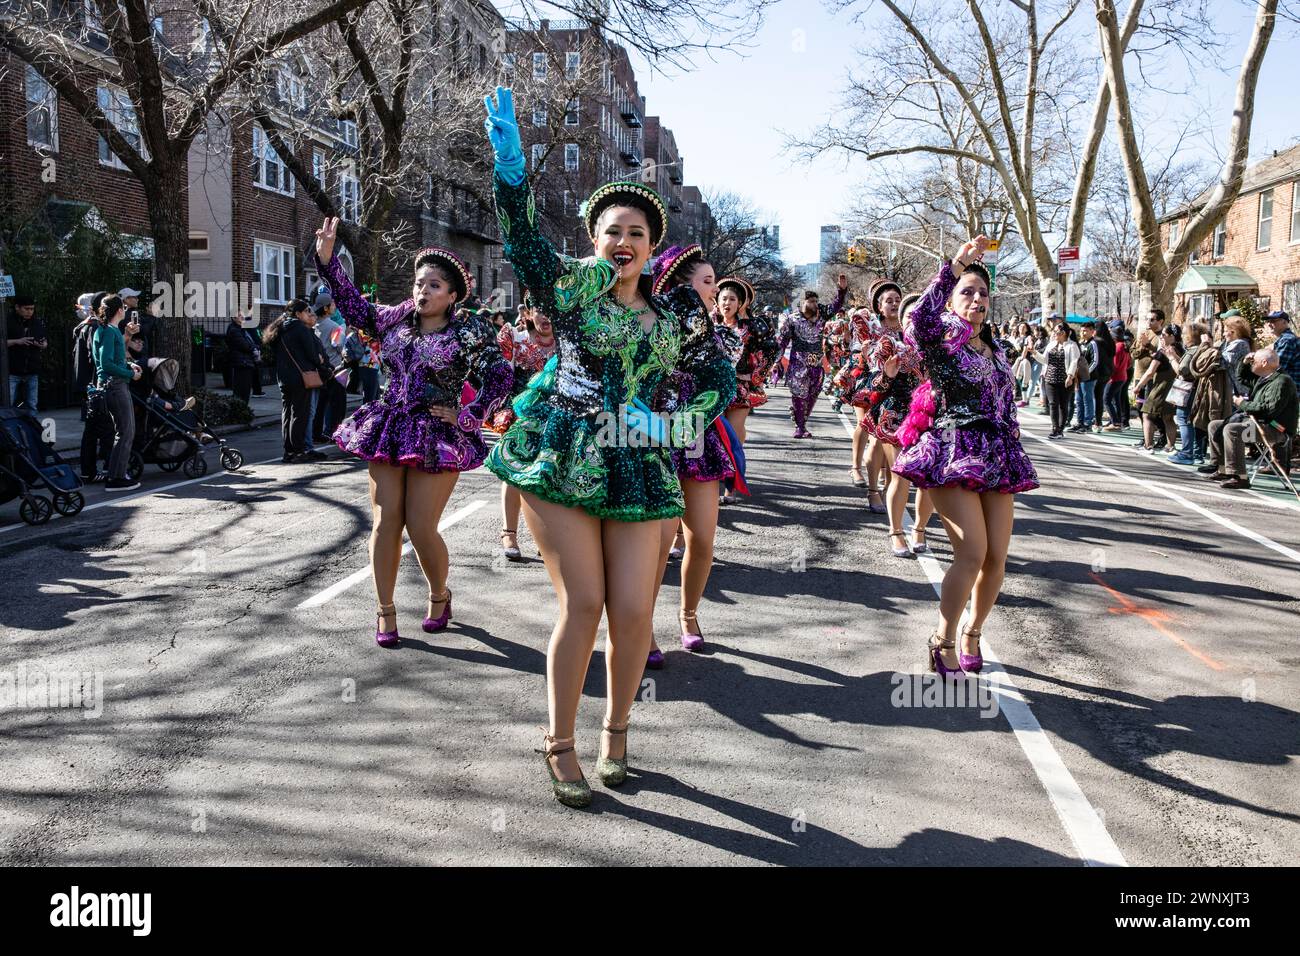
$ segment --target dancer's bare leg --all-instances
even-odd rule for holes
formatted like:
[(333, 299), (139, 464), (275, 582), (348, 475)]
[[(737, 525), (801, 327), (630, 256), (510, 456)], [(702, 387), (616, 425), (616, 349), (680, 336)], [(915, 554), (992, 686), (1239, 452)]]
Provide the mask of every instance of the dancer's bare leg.
[[(605, 605), (608, 625), (606, 652), (607, 685), (606, 724), (616, 728), (626, 728), (631, 708), (641, 684), (652, 631), (654, 580), (664, 525), (671, 521), (624, 522), (608, 520), (602, 522), (604, 556)], [(604, 734), (602, 753), (616, 759), (626, 755), (626, 736)]]
[(508, 483), (501, 482), (501, 499), (502, 529), (515, 529), (514, 534), (509, 534), (503, 530), (501, 540), (502, 548), (518, 547), (518, 524), (521, 508), (521, 501), (519, 489)]
[[(526, 492), (520, 497), (528, 526), (540, 548), (557, 597), (559, 612), (547, 651), (547, 679), (550, 735), (561, 740), (573, 738), (577, 712), (605, 600), (605, 565), (600, 521), (578, 508), (561, 506)], [(582, 777), (576, 751), (550, 758), (560, 780), (574, 783)]]
[(857, 424), (852, 435), (852, 460), (851, 469), (856, 472), (860, 472), (863, 462), (864, 455), (872, 437), (862, 427), (862, 423), (865, 416), (866, 410), (859, 407), (854, 408)]
[[(378, 606), (383, 607), (392, 605), (402, 549), (402, 540), (405, 523), (405, 468), (378, 462), (369, 462), (369, 488), (373, 520), (369, 546), (373, 582)], [(378, 630), (391, 631), (397, 629), (397, 616), (395, 612), (380, 616)]]
[[(952, 546), (954, 556), (942, 582), (940, 601), (940, 629), (945, 639), (956, 639), (961, 618), (987, 557), (988, 544), (984, 512), (979, 494), (959, 487), (931, 488), (931, 494)], [(945, 664), (955, 670), (958, 666), (957, 650), (951, 647), (943, 652)]]
[[(1014, 508), (1014, 495), (990, 492), (979, 495), (984, 514), (987, 540), (986, 556), (975, 585), (969, 628), (979, 631), (999, 597), (1005, 574), (1005, 567), (1013, 528)], [(964, 641), (963, 651), (969, 654), (975, 653), (976, 640)]]
[(746, 427), (748, 418), (751, 412), (750, 408), (736, 408), (725, 411), (725, 417), (743, 446), (747, 436)]
[[(718, 497), (718, 482), (683, 481), (682, 485), (686, 506), (683, 522), (686, 529), (686, 551), (682, 567), (681, 612), (694, 614), (703, 596), (711, 572), (719, 512)], [(682, 619), (683, 633), (701, 633), (698, 624)]]
[(445, 609), (445, 601), (432, 599), (445, 595), (449, 564), (448, 550), (438, 528), (444, 510), (459, 477), (459, 472), (428, 473), (412, 468), (406, 468), (407, 531), (428, 584), (429, 592), (428, 616), (434, 618), (440, 617)]

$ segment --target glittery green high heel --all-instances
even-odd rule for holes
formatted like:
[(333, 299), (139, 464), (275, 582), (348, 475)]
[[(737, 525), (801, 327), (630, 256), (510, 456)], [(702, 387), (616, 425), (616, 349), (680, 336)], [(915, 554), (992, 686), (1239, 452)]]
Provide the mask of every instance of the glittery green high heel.
[[(626, 741), (625, 744), (625, 752), (623, 758), (616, 758), (601, 756), (597, 762), (597, 773), (603, 785), (612, 788), (620, 786), (627, 780), (627, 768)], [(606, 724), (603, 732), (613, 735), (626, 735), (628, 729), (626, 725), (622, 729), (617, 729)]]
[[(554, 795), (558, 802), (572, 808), (584, 808), (590, 805), (592, 798), (591, 788), (584, 777), (575, 782), (562, 781), (557, 776), (551, 762), (551, 758), (574, 750), (573, 738), (557, 739), (546, 733), (544, 737), (545, 749), (535, 749), (535, 752), (544, 754), (544, 759), (551, 779)], [(555, 745), (564, 740), (569, 741), (569, 746), (559, 748)]]

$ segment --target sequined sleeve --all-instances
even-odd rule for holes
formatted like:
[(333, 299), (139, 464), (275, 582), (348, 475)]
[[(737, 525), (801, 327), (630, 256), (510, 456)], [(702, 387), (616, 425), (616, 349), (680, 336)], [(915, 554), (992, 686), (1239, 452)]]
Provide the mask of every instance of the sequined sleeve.
[(497, 346), (505, 360), (513, 364), (515, 347), (514, 331), (512, 326), (508, 323), (501, 326), (497, 333), (496, 340)]
[(672, 422), (673, 441), (679, 447), (692, 446), (702, 431), (695, 426), (700, 423), (705, 429), (727, 408), (735, 397), (736, 385), (736, 371), (717, 336), (713, 324), (697, 294), (688, 287), (680, 287), (668, 296), (668, 306), (681, 321), (683, 340), (676, 370), (694, 377), (695, 393), (691, 400), (678, 408)]
[(355, 286), (344, 270), (337, 256), (332, 256), (329, 262), (325, 263), (317, 256), (315, 260), (318, 273), (329, 286), (337, 307), (349, 326), (359, 329), (369, 337), (377, 339), (394, 324), (413, 309), (413, 302), (407, 301), (397, 306), (377, 306), (366, 299)]
[(830, 306), (822, 306), (824, 319), (832, 317), (842, 309), (849, 289), (845, 288), (837, 288), (837, 293)]
[(932, 345), (942, 341), (945, 332), (942, 318), (948, 300), (957, 282), (949, 262), (945, 261), (939, 272), (932, 280), (922, 298), (912, 310), (909, 325), (911, 338), (921, 347)]
[(468, 320), (462, 340), (468, 350), (469, 382), (478, 390), (474, 400), (465, 406), (464, 410), (481, 422), (493, 414), (509, 394), (513, 383), (514, 371), (512, 365), (503, 355), (490, 327), (479, 318)]
[(553, 288), (560, 276), (562, 268), (560, 256), (538, 227), (534, 196), (526, 181), (519, 185), (511, 185), (499, 176), (494, 176), (494, 193), (506, 258), (511, 262), (522, 285), (529, 289), (535, 303), (544, 308), (553, 302)]

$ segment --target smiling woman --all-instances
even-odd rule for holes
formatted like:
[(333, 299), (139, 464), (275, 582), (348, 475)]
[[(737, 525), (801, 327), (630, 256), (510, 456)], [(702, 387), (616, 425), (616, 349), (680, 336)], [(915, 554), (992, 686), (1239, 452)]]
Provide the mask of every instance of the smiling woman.
[[(551, 319), (558, 352), (513, 404), (517, 418), (487, 458), (489, 469), (522, 492), (524, 515), (542, 553), (561, 606), (548, 651), (549, 726), (544, 751), (555, 797), (567, 806), (588, 806), (592, 795), (573, 750), (576, 714), (602, 611), (608, 620), (606, 732), (596, 770), (606, 786), (619, 786), (626, 778), (626, 730), (650, 645), (654, 586), (663, 520), (683, 515), (683, 493), (670, 456), (671, 447), (686, 447), (725, 410), (735, 390), (734, 368), (719, 348), (699, 295), (688, 285), (655, 297), (642, 269), (668, 228), (664, 203), (654, 191), (638, 183), (616, 182), (598, 188), (581, 210), (596, 255), (579, 260), (560, 255), (538, 229), (533, 195), (527, 184), (511, 90), (499, 88), (487, 100), (486, 128), (495, 152), (495, 194), (506, 254), (541, 312)], [(675, 371), (691, 374), (699, 387), (692, 398), (677, 409), (670, 427), (650, 406), (662, 381)], [(628, 427), (605, 428), (612, 416)], [(610, 433), (629, 436), (627, 440), (608, 441)]]

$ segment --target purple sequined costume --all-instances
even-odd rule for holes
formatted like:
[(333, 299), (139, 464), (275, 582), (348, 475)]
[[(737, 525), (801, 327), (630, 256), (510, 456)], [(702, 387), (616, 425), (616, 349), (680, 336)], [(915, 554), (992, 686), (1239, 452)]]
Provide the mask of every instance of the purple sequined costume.
[[(511, 366), (501, 355), (492, 330), (481, 319), (453, 319), (441, 332), (420, 333), (412, 300), (396, 306), (375, 306), (363, 298), (334, 256), (328, 264), (316, 259), (320, 276), (329, 285), (336, 304), (348, 323), (380, 342), (382, 362), (389, 373), (389, 384), (379, 399), (365, 404), (338, 426), (332, 437), (339, 447), (363, 459), (416, 468), (429, 473), (470, 470), (481, 465), (488, 451), (481, 435), (481, 424), (509, 393), (513, 375)], [(433, 404), (460, 409), (462, 387), (467, 380), (479, 389), (472, 402), (461, 409), (461, 427), (437, 418), (428, 409)]]
[[(684, 449), (672, 449), (670, 454), (674, 470), (679, 478), (703, 482), (720, 481), (734, 477), (735, 466), (722, 441), (719, 422), (715, 420), (696, 441), (694, 445)], [(698, 385), (694, 376), (679, 370), (674, 372), (664, 380), (656, 396), (655, 410), (668, 415), (689, 404), (696, 396)], [(713, 325), (714, 339), (720, 351), (734, 364), (740, 357), (743, 341), (737, 333), (725, 326)]]
[(898, 456), (893, 471), (922, 488), (958, 486), (977, 492), (1017, 493), (1039, 487), (1036, 473), (1019, 440), (1011, 370), (1001, 350), (995, 349), (992, 360), (967, 347), (972, 326), (953, 314), (945, 314), (946, 303), (958, 281), (946, 262), (912, 313), (907, 341), (920, 349), (929, 373), (935, 408), (932, 426)]
[(839, 289), (830, 307), (819, 304), (817, 317), (811, 320), (804, 317), (802, 312), (786, 317), (781, 324), (776, 345), (776, 362), (790, 348), (789, 366), (785, 373), (785, 380), (791, 392), (791, 416), (798, 431), (803, 431), (806, 421), (818, 399), (825, 374), (822, 362), (824, 357), (822, 338), (825, 324), (843, 307), (847, 289)]

